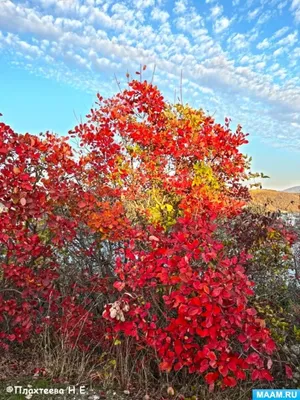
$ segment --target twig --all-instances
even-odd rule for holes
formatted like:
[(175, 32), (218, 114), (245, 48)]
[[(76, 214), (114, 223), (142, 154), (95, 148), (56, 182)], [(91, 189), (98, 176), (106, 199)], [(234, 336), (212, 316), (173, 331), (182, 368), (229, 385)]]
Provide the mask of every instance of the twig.
[(182, 90), (182, 84), (183, 72), (181, 69), (180, 84), (180, 99), (181, 105), (183, 105), (183, 101)]
[(156, 68), (156, 64), (154, 64), (153, 72), (152, 75), (151, 84), (153, 84), (154, 76)]
[(118, 87), (121, 93), (121, 91), (120, 82), (118, 81), (115, 73), (114, 72), (114, 77), (116, 81)]

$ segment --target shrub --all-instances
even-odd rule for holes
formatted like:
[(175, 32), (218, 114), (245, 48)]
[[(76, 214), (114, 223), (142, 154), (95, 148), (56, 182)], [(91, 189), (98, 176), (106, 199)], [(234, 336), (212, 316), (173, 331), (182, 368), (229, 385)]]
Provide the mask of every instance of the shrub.
[[(2, 206), (0, 217), (0, 258), (1, 264), (0, 319), (0, 345), (6, 350), (11, 343), (34, 342), (39, 335), (47, 334), (49, 350), (58, 341), (69, 349), (106, 354), (113, 349), (117, 362), (136, 372), (146, 365), (158, 376), (164, 373), (185, 377), (189, 374), (202, 377), (212, 391), (215, 386), (235, 387), (239, 381), (273, 380), (271, 358), (276, 346), (266, 322), (255, 308), (254, 295), (263, 289), (261, 257), (267, 262), (272, 259), (272, 267), (268, 272), (273, 279), (273, 269), (281, 268), (282, 245), (287, 248), (293, 239), (288, 232), (281, 231), (280, 241), (272, 241), (271, 235), (280, 232), (273, 227), (273, 221), (251, 218), (250, 224), (256, 234), (246, 241), (242, 221), (246, 221), (244, 207), (250, 198), (245, 183), (248, 179), (249, 161), (238, 148), (248, 142), (239, 125), (233, 133), (227, 118), (223, 127), (202, 111), (183, 104), (171, 105), (166, 102), (157, 88), (148, 82), (132, 80), (127, 89), (106, 101), (98, 94), (97, 109), (92, 109), (86, 122), (75, 127), (67, 137), (60, 138), (48, 133), (39, 137), (28, 134), (18, 135), (6, 124), (0, 124), (0, 202)], [(77, 139), (79, 146), (71, 147), (70, 139)], [(118, 381), (130, 379), (130, 372)]]

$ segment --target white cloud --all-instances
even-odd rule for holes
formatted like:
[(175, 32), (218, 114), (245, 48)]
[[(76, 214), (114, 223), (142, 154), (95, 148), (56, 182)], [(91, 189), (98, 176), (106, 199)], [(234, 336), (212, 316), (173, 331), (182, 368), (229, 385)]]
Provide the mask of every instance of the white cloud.
[(287, 73), (285, 69), (281, 68), (273, 72), (273, 76), (277, 77), (281, 79), (285, 79), (287, 75)]
[(38, 0), (38, 1), (44, 8), (48, 8), (54, 6), (61, 11), (68, 11), (73, 9), (79, 6), (79, 4), (77, 0)]
[(1, 44), (9, 46), (9, 50), (13, 52), (14, 51), (18, 51), (21, 55), (22, 53), (30, 57), (40, 57), (44, 55), (43, 51), (39, 46), (32, 44), (20, 39), (18, 35), (10, 33), (3, 35), (1, 32), (0, 38), (0, 42)]
[(63, 29), (64, 30), (73, 30), (75, 31), (81, 29), (83, 25), (82, 21), (80, 21), (76, 19), (60, 18), (56, 18), (54, 25), (55, 25)]
[(268, 10), (264, 12), (259, 16), (259, 17), (257, 21), (257, 24), (264, 24), (271, 18), (274, 11), (272, 10), (273, 11), (269, 10)]
[(175, 2), (175, 6), (174, 11), (176, 14), (180, 14), (185, 12), (187, 9), (187, 4), (185, 0), (178, 0)]
[(246, 55), (244, 56), (240, 59), (240, 63), (243, 64), (248, 64), (250, 60), (250, 57)]
[(298, 33), (296, 30), (295, 32), (288, 35), (284, 38), (278, 41), (277, 44), (277, 45), (282, 46), (293, 46), (298, 40)]
[[(16, 65), (29, 69), (32, 73), (63, 81), (90, 92), (96, 92), (99, 88), (111, 93), (111, 81), (106, 85), (101, 76), (110, 76), (115, 72), (121, 74), (126, 70), (133, 71), (142, 63), (148, 65), (148, 71), (155, 63), (157, 67), (156, 76), (166, 92), (174, 91), (178, 83), (181, 69), (183, 70), (187, 95), (208, 107), (216, 107), (223, 112), (228, 112), (250, 123), (256, 129), (262, 129), (269, 137), (278, 124), (279, 118), (286, 121), (287, 128), (292, 123), (299, 123), (300, 105), (300, 79), (296, 80), (297, 61), (300, 56), (300, 48), (295, 46), (297, 39), (296, 31), (286, 36), (288, 28), (284, 27), (262, 41), (260, 32), (267, 31), (264, 26), (255, 24), (248, 32), (246, 24), (242, 31), (234, 28), (234, 23), (259, 18), (259, 23), (275, 15), (277, 1), (272, 0), (273, 9), (261, 17), (257, 9), (249, 12), (243, 8), (244, 20), (240, 20), (237, 13), (230, 19), (223, 15), (223, 3), (209, 0), (207, 7), (209, 15), (206, 21), (186, 0), (177, 0), (174, 8), (175, 18), (170, 18), (164, 1), (138, 0), (122, 2), (87, 0), (62, 3), (50, 0), (38, 0), (31, 7), (29, 0), (1, 0), (0, 15), (0, 52), (8, 54)], [(228, 39), (212, 34), (211, 23), (216, 34), (229, 31)], [(253, 115), (259, 115), (259, 125), (254, 120)], [(250, 100), (245, 106), (245, 93)]]
[(280, 64), (278, 63), (274, 63), (276, 64), (273, 64), (270, 68), (271, 71), (275, 71), (279, 69), (280, 68)]
[(160, 10), (161, 9), (155, 8), (154, 8), (151, 13), (151, 17), (155, 20), (162, 22), (160, 23), (164, 23), (168, 20), (169, 16), (168, 12)]
[(300, 23), (300, 0), (293, 0), (290, 8), (293, 13), (296, 23)]
[(229, 26), (231, 22), (228, 18), (223, 16), (219, 19), (217, 19), (214, 25), (214, 29), (216, 33), (220, 33), (227, 29)]
[(223, 13), (223, 6), (215, 5), (215, 6), (211, 8), (211, 17), (214, 19), (219, 16)]
[(188, 32), (193, 35), (193, 34), (201, 28), (202, 28), (203, 23), (202, 19), (200, 15), (194, 12), (190, 12), (192, 13), (187, 13), (180, 17), (175, 19), (174, 22), (177, 28), (183, 31)]
[(113, 21), (121, 20), (129, 22), (130, 21), (134, 21), (136, 18), (137, 13), (142, 12), (140, 11), (137, 12), (131, 9), (127, 9), (129, 8), (123, 4), (119, 3), (115, 3), (111, 8), (111, 12), (114, 14), (111, 17)]
[(235, 34), (228, 39), (228, 43), (235, 49), (238, 50), (247, 48), (249, 46), (249, 42), (247, 37), (243, 34), (237, 33), (239, 34)]
[(258, 48), (256, 49), (262, 50), (266, 49), (270, 47), (270, 44), (268, 39), (264, 39), (262, 42), (258, 43), (256, 47)]
[(288, 0), (283, 0), (285, 1), (280, 2), (277, 7), (278, 8), (280, 12), (287, 6), (288, 2)]
[(62, 33), (61, 29), (53, 24), (54, 19), (53, 16), (47, 15), (45, 16), (38, 14), (33, 10), (29, 8), (23, 8), (19, 7), (8, 0), (4, 0), (1, 4), (0, 13), (0, 25), (2, 29), (12, 32), (19, 33), (25, 33), (29, 32), (32, 34), (37, 35), (37, 37), (42, 37), (52, 39), (58, 38)]
[(281, 47), (279, 48), (273, 52), (274, 57), (277, 57), (281, 55), (285, 50), (283, 47)]
[(300, 56), (300, 47), (296, 47), (296, 49), (295, 47), (292, 53), (292, 57), (293, 55), (294, 57), (299, 58)]
[(257, 8), (253, 10), (248, 12), (248, 19), (251, 20), (257, 17), (261, 9), (259, 8)]
[(95, 26), (107, 29), (113, 29), (120, 30), (124, 29), (126, 23), (124, 19), (113, 18), (97, 8), (93, 8), (90, 13), (88, 18), (88, 22), (91, 24), (95, 25)]
[(266, 62), (260, 62), (256, 64), (255, 67), (260, 70), (265, 68), (266, 64)]
[(141, 9), (146, 9), (146, 8), (154, 6), (155, 2), (154, 0), (133, 0), (133, 4), (134, 4), (136, 8)]
[(277, 30), (273, 36), (275, 39), (280, 37), (284, 35), (289, 30), (289, 26), (288, 28), (287, 26), (282, 28), (278, 30)]

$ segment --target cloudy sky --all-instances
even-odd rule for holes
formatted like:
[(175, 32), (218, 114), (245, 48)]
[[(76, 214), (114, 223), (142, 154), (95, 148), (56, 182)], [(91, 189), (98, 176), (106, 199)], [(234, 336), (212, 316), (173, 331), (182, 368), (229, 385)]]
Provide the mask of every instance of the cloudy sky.
[(244, 150), (253, 157), (253, 169), (271, 175), (270, 181), (264, 183), (264, 187), (282, 189), (300, 183), (300, 47), (298, 35), (300, 24), (300, 0), (57, 0), (0, 0), (0, 110), (3, 120), (17, 131), (38, 133), (49, 129), (63, 135), (89, 112), (98, 91), (104, 96), (113, 94), (118, 90), (114, 74), (124, 89), (126, 85), (126, 72), (134, 73), (142, 63), (148, 65), (145, 77), (151, 79), (153, 66), (156, 65), (154, 81), (170, 101), (174, 101), (175, 90), (178, 96), (181, 71), (183, 75), (183, 101), (208, 111), (221, 123), (225, 116), (231, 117), (234, 127), (239, 122), (250, 135), (250, 144)]

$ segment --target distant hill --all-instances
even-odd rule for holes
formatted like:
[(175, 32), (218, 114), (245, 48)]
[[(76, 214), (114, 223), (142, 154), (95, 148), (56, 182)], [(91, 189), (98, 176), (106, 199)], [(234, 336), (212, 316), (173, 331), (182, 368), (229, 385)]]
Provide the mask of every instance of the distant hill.
[(289, 188), (283, 191), (283, 192), (292, 193), (300, 193), (300, 186), (295, 186), (290, 188)]
[(300, 213), (300, 194), (287, 192), (288, 191), (281, 191), (262, 189), (257, 190), (251, 190), (250, 193), (252, 198), (252, 202), (262, 206), (266, 206), (268, 211), (278, 211), (278, 210), (286, 212), (295, 212)]

